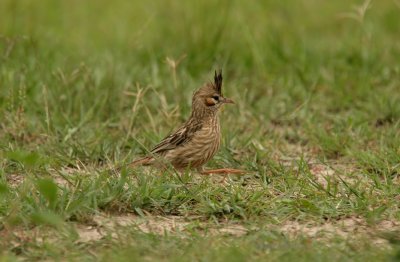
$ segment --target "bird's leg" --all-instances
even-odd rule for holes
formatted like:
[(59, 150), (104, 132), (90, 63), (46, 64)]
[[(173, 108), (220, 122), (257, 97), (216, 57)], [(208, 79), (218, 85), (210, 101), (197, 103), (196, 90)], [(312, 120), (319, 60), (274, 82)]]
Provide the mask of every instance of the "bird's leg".
[[(213, 173), (214, 172), (209, 172), (214, 170), (204, 170), (204, 168), (203, 167), (199, 167), (198, 169), (197, 167), (197, 170), (200, 174), (205, 175), (209, 175)], [(223, 173), (222, 175), (224, 176), (222, 177), (221, 181), (218, 182), (223, 183), (225, 182), (227, 177), (227, 173)]]

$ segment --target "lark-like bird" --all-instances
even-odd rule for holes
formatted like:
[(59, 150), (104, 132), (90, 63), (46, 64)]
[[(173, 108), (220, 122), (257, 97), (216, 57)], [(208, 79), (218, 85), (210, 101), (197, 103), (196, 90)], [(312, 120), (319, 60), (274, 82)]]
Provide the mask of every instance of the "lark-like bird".
[(221, 169), (204, 171), (203, 166), (216, 154), (220, 147), (221, 134), (219, 116), (218, 117), (219, 109), (226, 103), (234, 104), (233, 100), (223, 96), (222, 91), (222, 70), (218, 74), (215, 70), (214, 83), (207, 83), (195, 92), (192, 99), (192, 111), (188, 120), (179, 128), (174, 132), (165, 138), (151, 150), (149, 156), (139, 159), (131, 163), (130, 166), (145, 165), (154, 165), (158, 167), (165, 167), (165, 162), (169, 163), (176, 169), (181, 171), (189, 169), (196, 169), (202, 173), (206, 174), (213, 173), (240, 173), (233, 169)]

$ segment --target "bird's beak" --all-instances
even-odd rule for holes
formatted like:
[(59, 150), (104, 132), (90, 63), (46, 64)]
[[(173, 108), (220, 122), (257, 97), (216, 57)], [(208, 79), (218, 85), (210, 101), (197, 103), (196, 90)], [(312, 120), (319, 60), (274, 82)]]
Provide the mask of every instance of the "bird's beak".
[(224, 103), (226, 103), (235, 104), (235, 103), (232, 99), (226, 98), (225, 98), (221, 101)]

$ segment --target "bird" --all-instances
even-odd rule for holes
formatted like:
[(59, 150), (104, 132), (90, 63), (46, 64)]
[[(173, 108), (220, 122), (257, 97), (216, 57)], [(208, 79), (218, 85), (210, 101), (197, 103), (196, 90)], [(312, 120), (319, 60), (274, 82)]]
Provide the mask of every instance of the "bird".
[[(177, 170), (182, 171), (190, 169), (197, 169), (200, 173), (211, 174), (202, 168), (218, 151), (220, 147), (221, 135), (221, 130), (219, 116), (220, 108), (226, 104), (234, 104), (233, 100), (224, 96), (222, 92), (223, 77), (222, 76), (222, 70), (215, 70), (214, 78), (214, 82), (208, 82), (195, 91), (192, 97), (192, 107), (191, 114), (187, 121), (173, 132), (162, 140), (151, 150), (149, 155), (133, 161), (129, 166), (134, 167), (141, 165), (151, 165), (160, 168), (171, 165)], [(234, 170), (228, 169), (215, 169), (216, 173), (229, 173), (229, 171), (235, 172)]]

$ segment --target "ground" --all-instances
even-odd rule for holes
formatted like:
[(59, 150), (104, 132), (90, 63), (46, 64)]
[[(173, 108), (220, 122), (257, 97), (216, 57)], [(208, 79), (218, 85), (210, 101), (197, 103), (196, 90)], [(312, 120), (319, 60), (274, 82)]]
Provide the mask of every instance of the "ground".
[[(399, 1), (318, 1), (314, 0), (249, 2), (243, 1), (122, 1), (21, 1), (3, 0), (0, 6), (0, 260), (77, 260), (250, 261), (394, 261), (400, 259), (400, 165), (400, 5)], [(143, 155), (156, 143), (185, 120), (190, 113), (190, 99), (194, 90), (213, 77), (214, 69), (224, 69), (224, 95), (235, 100), (236, 105), (225, 107), (221, 113), (223, 139), (220, 152), (206, 167), (246, 169), (246, 174), (204, 176), (195, 172), (177, 173), (171, 169), (160, 171), (145, 166), (127, 170), (126, 164)]]

